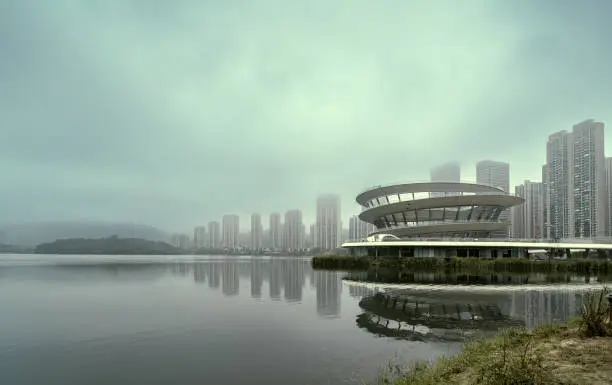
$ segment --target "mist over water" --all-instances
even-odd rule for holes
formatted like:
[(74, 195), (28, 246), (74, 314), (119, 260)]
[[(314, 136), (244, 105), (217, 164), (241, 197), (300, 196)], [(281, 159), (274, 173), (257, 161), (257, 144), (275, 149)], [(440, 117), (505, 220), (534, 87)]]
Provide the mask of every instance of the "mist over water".
[[(586, 285), (548, 284), (549, 290), (518, 291), (510, 284), (493, 295), (474, 291), (470, 293), (443, 289), (453, 284), (430, 283), (394, 284), (393, 292), (382, 283), (368, 283), (343, 280), (349, 273), (312, 270), (309, 258), (90, 256), (7, 256), (0, 257), (0, 383), (13, 384), (171, 384), (186, 383), (243, 384), (296, 384), (359, 383), (376, 375), (378, 368), (390, 360), (415, 361), (458, 351), (464, 339), (510, 324), (532, 327), (538, 323), (562, 321), (577, 314)], [(375, 294), (382, 291), (411, 299), (404, 309), (381, 306)], [(476, 317), (454, 315), (456, 311), (441, 311), (458, 307), (471, 310)], [(427, 318), (411, 309), (417, 301), (421, 310), (427, 308)]]

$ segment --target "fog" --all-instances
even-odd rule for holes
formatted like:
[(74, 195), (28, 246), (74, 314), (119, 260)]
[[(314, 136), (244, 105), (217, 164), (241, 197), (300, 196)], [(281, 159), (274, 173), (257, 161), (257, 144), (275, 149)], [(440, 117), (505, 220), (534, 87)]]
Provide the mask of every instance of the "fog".
[(267, 228), (267, 213), (297, 208), (304, 211), (304, 223), (312, 223), (318, 193), (340, 193), (344, 218), (358, 211), (354, 196), (371, 185), (428, 179), (430, 167), (449, 161), (461, 161), (465, 179), (473, 179), (475, 163), (483, 158), (510, 162), (511, 184), (540, 179), (547, 136), (590, 117), (607, 123), (611, 116), (612, 54), (610, 50), (612, 2), (604, 1), (359, 1), (194, 1), (24, 1), (0, 2), (0, 213), (2, 222), (67, 220), (133, 221), (173, 231), (186, 230), (229, 213), (241, 214), (241, 228), (248, 228), (250, 212), (262, 212)]

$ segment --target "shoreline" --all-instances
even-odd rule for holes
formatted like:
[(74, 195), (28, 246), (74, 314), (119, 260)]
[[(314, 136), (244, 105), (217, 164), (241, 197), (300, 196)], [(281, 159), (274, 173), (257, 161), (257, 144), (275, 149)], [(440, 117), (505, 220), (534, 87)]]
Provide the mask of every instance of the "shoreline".
[(440, 358), (430, 363), (419, 363), (406, 367), (395, 367), (382, 372), (378, 380), (378, 384), (407, 385), (423, 385), (446, 384), (452, 385), (485, 384), (532, 384), (536, 385), (575, 384), (604, 385), (612, 382), (612, 337), (584, 337), (574, 322), (566, 325), (544, 326), (531, 332), (520, 329), (506, 329), (494, 337), (467, 343), (461, 352), (453, 356)]
[(382, 371), (377, 380), (378, 385), (432, 385), (436, 384), (465, 385), (479, 384), (486, 385), (509, 384), (522, 384), (545, 385), (576, 384), (601, 385), (612, 383), (612, 300), (609, 289), (605, 287), (597, 292), (587, 294), (584, 300), (581, 316), (564, 324), (542, 325), (531, 331), (524, 328), (514, 328), (502, 329), (493, 337), (467, 342), (458, 354), (439, 358), (429, 362), (418, 362), (409, 366), (390, 365)]

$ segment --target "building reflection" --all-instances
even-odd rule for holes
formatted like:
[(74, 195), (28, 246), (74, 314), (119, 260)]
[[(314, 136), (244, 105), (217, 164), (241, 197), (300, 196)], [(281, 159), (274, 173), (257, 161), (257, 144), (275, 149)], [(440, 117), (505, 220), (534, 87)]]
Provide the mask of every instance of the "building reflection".
[(323, 317), (338, 317), (340, 314), (340, 308), (341, 302), (340, 298), (342, 287), (341, 278), (338, 273), (329, 271), (315, 271), (316, 303), (317, 313)]
[(523, 320), (527, 328), (534, 328), (541, 324), (562, 323), (568, 322), (572, 318), (579, 315), (584, 296), (584, 291), (572, 289), (570, 286), (563, 289), (540, 291), (534, 290), (511, 292), (508, 313), (514, 318)]
[(222, 276), (222, 290), (223, 294), (227, 296), (231, 296), (239, 294), (239, 281), (238, 266), (236, 263), (228, 262), (223, 262), (221, 266)]
[(304, 265), (300, 263), (294, 263), (291, 261), (286, 260), (281, 262), (281, 268), (284, 286), (284, 297), (287, 302), (298, 302), (302, 300), (302, 290), (305, 282)]
[(209, 282), (208, 286), (211, 288), (219, 288), (220, 284), (220, 265), (217, 263), (212, 263), (208, 265), (208, 282)]
[(256, 298), (261, 298), (262, 294), (263, 278), (263, 262), (259, 260), (253, 260), (250, 265), (250, 270), (251, 292), (251, 297)]
[(273, 261), (269, 266), (269, 295), (272, 300), (281, 300), (282, 280), (282, 274), (281, 267), (279, 261)]
[(206, 282), (206, 266), (202, 264), (195, 264), (193, 268), (193, 276), (194, 280), (196, 283), (200, 283), (202, 284)]

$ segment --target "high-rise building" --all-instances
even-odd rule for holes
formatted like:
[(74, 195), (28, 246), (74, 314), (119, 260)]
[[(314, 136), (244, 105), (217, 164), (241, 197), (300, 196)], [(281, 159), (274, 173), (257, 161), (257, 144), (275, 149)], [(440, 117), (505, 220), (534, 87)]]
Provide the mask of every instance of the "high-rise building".
[(204, 226), (199, 226), (194, 229), (194, 246), (196, 249), (200, 249), (206, 247), (208, 239), (207, 240), (206, 227)]
[(605, 179), (606, 180), (604, 146), (604, 124), (590, 119), (573, 126), (573, 154), (574, 176), (573, 196), (574, 202), (574, 238), (592, 238), (605, 236), (607, 223), (606, 212), (607, 201)]
[(221, 243), (220, 226), (219, 222), (213, 221), (212, 221), (208, 223), (208, 233), (209, 237), (208, 246), (212, 249), (217, 249), (221, 248)]
[(299, 210), (291, 210), (286, 212), (285, 216), (284, 231), (284, 249), (289, 251), (293, 251), (302, 250), (304, 247), (304, 226), (302, 222), (302, 212)]
[(591, 238), (605, 236), (608, 222), (607, 213), (606, 173), (603, 143), (604, 139), (604, 124), (591, 119), (574, 125), (571, 133), (563, 131), (550, 135), (547, 144), (547, 178), (546, 182), (547, 198), (547, 225), (550, 230), (550, 237), (554, 239), (571, 238)]
[(270, 243), (270, 247), (274, 250), (278, 250), (282, 248), (282, 236), (281, 215), (278, 213), (272, 213), (270, 216), (269, 221)]
[(607, 221), (606, 234), (608, 236), (612, 236), (612, 157), (606, 157), (605, 160), (606, 182), (607, 197), (606, 214)]
[(238, 248), (239, 223), (239, 219), (238, 215), (224, 215), (222, 219), (222, 240), (224, 248), (234, 249)]
[[(484, 160), (477, 163), (476, 168), (476, 175), (477, 183), (502, 189), (505, 193), (509, 193), (510, 188), (509, 167), (508, 163), (489, 160)], [(491, 233), (491, 237), (496, 238), (504, 238), (508, 237), (511, 229), (510, 225), (506, 231), (496, 231)], [(500, 221), (508, 221), (509, 217), (509, 212), (506, 210), (498, 216)]]
[(570, 238), (573, 233), (573, 207), (574, 203), (573, 196), (573, 141), (572, 134), (565, 131), (560, 131), (549, 136), (547, 143), (547, 177), (546, 182), (547, 195), (546, 199), (547, 203), (547, 224), (550, 238), (555, 239)]
[(251, 234), (250, 245), (252, 250), (262, 250), (262, 244), (263, 228), (261, 219), (261, 215), (257, 213), (251, 214)]
[[(450, 162), (430, 169), (430, 180), (433, 182), (461, 182), (460, 165), (458, 162)], [(432, 197), (436, 197), (457, 195), (457, 193), (451, 192), (447, 193), (443, 192), (431, 192), (430, 195)]]
[(191, 243), (188, 235), (184, 234), (173, 234), (171, 237), (171, 244), (175, 247), (184, 249), (188, 249), (191, 247)]
[(310, 226), (309, 239), (309, 246), (311, 247), (315, 247), (316, 243), (316, 226), (315, 224), (311, 224)]
[(523, 204), (513, 207), (512, 217), (513, 235), (514, 238), (529, 239), (540, 238), (544, 238), (543, 228), (541, 228), (543, 211), (543, 193), (542, 195), (543, 185), (541, 182), (533, 182), (526, 180), (523, 184), (515, 187), (515, 194), (525, 199)]
[(352, 240), (363, 239), (368, 237), (368, 235), (374, 231), (374, 226), (371, 224), (360, 220), (358, 216), (354, 214), (349, 220), (349, 232), (348, 239)]
[(477, 183), (500, 188), (507, 193), (509, 192), (509, 163), (488, 160), (484, 160), (477, 163), (476, 168), (476, 173)]
[(450, 162), (430, 169), (430, 180), (433, 182), (461, 182), (460, 164), (457, 162)]
[(545, 163), (542, 167), (542, 203), (543, 205), (542, 210), (542, 214), (540, 226), (542, 234), (542, 238), (546, 239), (550, 239), (550, 230), (548, 222), (548, 210), (549, 206), (548, 195), (548, 175), (547, 166)]
[(339, 247), (341, 243), (341, 214), (340, 199), (339, 195), (330, 194), (320, 196), (317, 200), (316, 227), (317, 233), (316, 247), (325, 250), (330, 250)]

